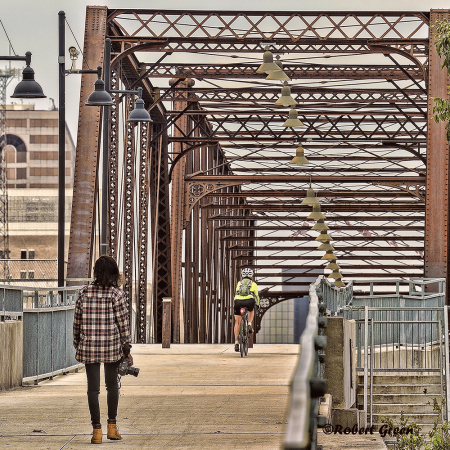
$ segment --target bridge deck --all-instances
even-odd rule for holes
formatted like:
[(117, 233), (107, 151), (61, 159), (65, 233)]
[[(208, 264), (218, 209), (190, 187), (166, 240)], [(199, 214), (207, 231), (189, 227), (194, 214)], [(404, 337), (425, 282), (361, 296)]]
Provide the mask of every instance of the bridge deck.
[[(142, 370), (137, 378), (130, 375), (123, 377), (117, 422), (124, 440), (113, 442), (107, 440), (104, 433), (103, 442), (116, 448), (131, 449), (199, 449), (203, 448), (226, 449), (280, 449), (283, 442), (289, 393), (289, 384), (297, 362), (299, 345), (255, 345), (246, 358), (241, 358), (231, 345), (172, 345), (170, 349), (162, 349), (160, 345), (133, 345), (134, 364)], [(92, 449), (90, 442), (91, 429), (87, 405), (85, 372), (82, 370), (31, 386), (0, 393), (2, 416), (0, 423), (0, 448), (23, 449)], [(106, 396), (103, 384), (101, 389), (102, 429), (106, 432)], [(325, 448), (337, 448), (330, 443)]]

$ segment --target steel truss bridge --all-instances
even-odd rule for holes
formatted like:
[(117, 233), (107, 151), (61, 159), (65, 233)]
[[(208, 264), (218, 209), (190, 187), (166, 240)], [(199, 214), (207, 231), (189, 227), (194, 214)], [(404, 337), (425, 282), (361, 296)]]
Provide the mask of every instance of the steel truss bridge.
[[(253, 267), (267, 308), (285, 299), (307, 295), (309, 282), (325, 270), (312, 222), (306, 219), (312, 208), (301, 204), (310, 185), (321, 204), (344, 279), (448, 276), (448, 185), (449, 149), (443, 124), (436, 124), (432, 117), (433, 97), (447, 97), (448, 74), (440, 67), (431, 26), (436, 19), (449, 18), (449, 10), (413, 12), (275, 12), (144, 10), (87, 7), (83, 69), (103, 64), (105, 39), (111, 39), (111, 89), (143, 87), (145, 104), (154, 122), (136, 127), (123, 121), (135, 100), (114, 93), (109, 115), (108, 252), (123, 265), (127, 298), (136, 315), (136, 341), (162, 341), (162, 299), (171, 296), (173, 342), (226, 342), (231, 340), (233, 290), (242, 267)], [(84, 74), (82, 79), (68, 268), (67, 278), (85, 278), (91, 271), (96, 219), (101, 132), (101, 109), (84, 106), (96, 75)], [(275, 106), (282, 84), (257, 73), (266, 46), (283, 61), (302, 127), (282, 127), (290, 109)], [(310, 163), (303, 166), (289, 164), (300, 142)], [(152, 282), (152, 292), (147, 292), (147, 280)]]

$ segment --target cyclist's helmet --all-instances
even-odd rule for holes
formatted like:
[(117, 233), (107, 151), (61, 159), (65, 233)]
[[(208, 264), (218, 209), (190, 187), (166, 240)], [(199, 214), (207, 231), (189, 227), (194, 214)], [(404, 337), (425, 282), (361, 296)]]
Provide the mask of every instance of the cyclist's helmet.
[(243, 270), (242, 268), (241, 274), (242, 278), (249, 277), (247, 278), (252, 278), (253, 276), (253, 270), (250, 268), (244, 268)]

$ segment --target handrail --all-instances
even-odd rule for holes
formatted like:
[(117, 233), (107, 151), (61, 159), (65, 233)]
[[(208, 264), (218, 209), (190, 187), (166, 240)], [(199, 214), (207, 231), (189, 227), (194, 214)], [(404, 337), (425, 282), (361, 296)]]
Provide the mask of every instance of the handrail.
[(306, 325), (300, 340), (300, 355), (297, 368), (291, 383), (291, 400), (284, 445), (284, 449), (315, 449), (317, 424), (318, 397), (325, 394), (325, 381), (318, 378), (318, 349), (324, 349), (326, 340), (325, 336), (318, 336), (319, 324), (319, 299), (316, 291), (321, 281), (320, 276), (313, 285), (311, 283), (309, 292), (310, 298), (309, 312), (306, 321)]

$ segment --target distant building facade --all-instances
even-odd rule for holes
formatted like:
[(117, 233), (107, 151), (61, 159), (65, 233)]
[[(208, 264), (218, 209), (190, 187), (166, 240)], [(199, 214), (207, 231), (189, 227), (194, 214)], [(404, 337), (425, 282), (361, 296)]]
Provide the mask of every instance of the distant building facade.
[[(35, 110), (33, 105), (6, 105), (6, 144), (5, 150), (8, 206), (9, 259), (57, 259), (58, 185), (58, 110)], [(65, 156), (65, 205), (66, 261), (70, 227), (70, 223), (75, 155), (75, 146), (69, 131), (66, 125)], [(26, 273), (21, 273), (21, 279), (34, 277), (33, 269), (25, 269)], [(14, 272), (11, 278), (17, 278)], [(47, 270), (46, 279), (50, 275)]]

